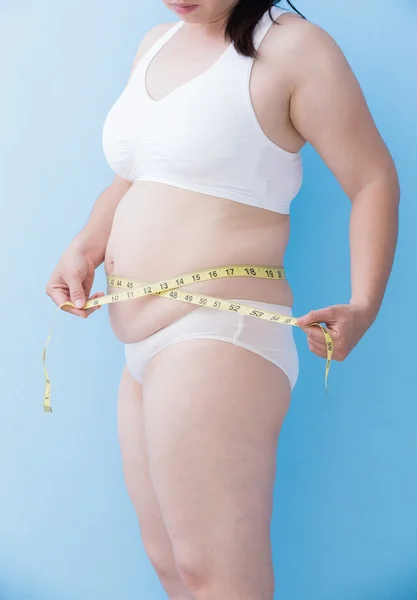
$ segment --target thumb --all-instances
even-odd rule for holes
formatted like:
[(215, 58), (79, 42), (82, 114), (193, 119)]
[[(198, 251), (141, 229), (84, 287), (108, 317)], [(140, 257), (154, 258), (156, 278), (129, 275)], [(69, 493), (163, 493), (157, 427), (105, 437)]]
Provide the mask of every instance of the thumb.
[(69, 277), (67, 281), (70, 293), (70, 298), (72, 303), (79, 309), (83, 308), (86, 303), (86, 299), (81, 279), (80, 277)]
[(328, 322), (332, 320), (333, 316), (333, 307), (323, 308), (324, 309), (314, 310), (310, 311), (307, 315), (297, 319), (297, 324), (300, 326), (307, 326), (316, 323)]

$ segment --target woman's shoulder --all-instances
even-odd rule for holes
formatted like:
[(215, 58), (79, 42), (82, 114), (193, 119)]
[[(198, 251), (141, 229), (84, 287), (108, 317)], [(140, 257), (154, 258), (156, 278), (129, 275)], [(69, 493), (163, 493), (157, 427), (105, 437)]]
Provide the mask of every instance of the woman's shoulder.
[(323, 28), (319, 25), (292, 12), (288, 11), (280, 12), (274, 20), (281, 26), (275, 28), (275, 35), (273, 35), (273, 43), (278, 44), (284, 43), (288, 49), (300, 56), (309, 55), (311, 57), (320, 52), (332, 53), (340, 51), (340, 49), (332, 36)]
[(290, 72), (297, 74), (308, 72), (318, 69), (325, 70), (335, 67), (342, 68), (346, 67), (346, 60), (341, 49), (333, 37), (323, 28), (319, 25), (294, 13), (287, 11), (279, 15), (274, 20), (278, 22), (279, 26), (274, 27), (275, 31), (271, 36), (270, 49), (270, 54), (275, 61), (282, 61), (283, 56)]
[(134, 59), (133, 70), (137, 64), (142, 57), (152, 46), (161, 37), (170, 29), (178, 23), (174, 21), (175, 22), (165, 22), (157, 25), (153, 27), (146, 32), (142, 38), (137, 51), (136, 55)]

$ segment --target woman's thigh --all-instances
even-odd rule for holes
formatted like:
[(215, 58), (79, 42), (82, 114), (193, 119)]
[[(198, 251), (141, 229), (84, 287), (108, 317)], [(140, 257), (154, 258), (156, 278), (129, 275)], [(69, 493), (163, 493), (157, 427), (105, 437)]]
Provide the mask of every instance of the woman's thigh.
[(172, 547), (166, 531), (150, 477), (143, 419), (142, 386), (134, 380), (125, 367), (119, 389), (118, 420), (119, 438), (123, 464), (124, 475), (128, 491), (138, 517), (143, 544), (151, 561), (164, 583), (173, 586), (175, 585), (175, 578), (179, 580), (172, 554)]
[(172, 543), (176, 562), (181, 574), (190, 573), (192, 579), (207, 578), (209, 570), (218, 582), (227, 578), (225, 585), (249, 585), (252, 577), (254, 590), (260, 582), (272, 578), (272, 565), (270, 547), (270, 528), (278, 437), (289, 405), (291, 391), (287, 376), (274, 364), (245, 349), (217, 340), (193, 339), (171, 344), (152, 359), (145, 374), (143, 390), (145, 426), (151, 476), (166, 527)]

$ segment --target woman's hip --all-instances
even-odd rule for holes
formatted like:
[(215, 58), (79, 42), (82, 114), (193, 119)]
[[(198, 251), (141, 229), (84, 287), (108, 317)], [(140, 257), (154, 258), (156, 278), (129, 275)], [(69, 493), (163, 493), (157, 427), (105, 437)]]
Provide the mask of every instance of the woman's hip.
[[(298, 377), (299, 367), (298, 355), (291, 326), (262, 319), (232, 311), (226, 311), (205, 307), (200, 307), (180, 317), (174, 322), (139, 342), (125, 344), (126, 357), (128, 368), (133, 376), (137, 381), (142, 382), (147, 368), (152, 359), (165, 348), (177, 343), (192, 339), (208, 339), (222, 341), (245, 349), (269, 361), (281, 369), (287, 376), (292, 390), (295, 385)], [(289, 306), (242, 299), (233, 299), (228, 302), (250, 305), (259, 311), (267, 311), (290, 317), (292, 316), (292, 310)]]

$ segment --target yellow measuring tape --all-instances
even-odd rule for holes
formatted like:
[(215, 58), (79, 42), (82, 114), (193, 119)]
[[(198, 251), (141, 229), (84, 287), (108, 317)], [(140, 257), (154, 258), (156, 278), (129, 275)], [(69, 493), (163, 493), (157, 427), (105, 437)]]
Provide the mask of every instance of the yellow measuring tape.
[[(252, 277), (266, 279), (285, 280), (286, 276), (283, 267), (276, 267), (253, 265), (228, 265), (208, 270), (198, 271), (178, 276), (168, 280), (163, 280), (152, 283), (144, 283), (117, 276), (107, 277), (107, 283), (111, 287), (127, 290), (123, 292), (111, 294), (88, 301), (83, 308), (85, 310), (96, 307), (121, 302), (152, 295), (156, 295), (191, 304), (235, 313), (290, 326), (298, 326), (296, 318), (257, 309), (249, 305), (190, 292), (186, 293), (178, 290), (183, 286), (200, 282), (229, 277)], [(328, 378), (333, 352), (333, 341), (329, 330), (320, 323), (315, 323), (309, 326), (319, 326), (323, 332), (327, 348), (327, 357), (325, 373), (325, 381), (326, 393), (328, 388)], [(50, 401), (51, 393), (50, 379), (46, 367), (46, 351), (51, 338), (50, 331), (42, 356), (43, 367), (46, 383), (44, 397), (44, 412), (52, 412)], [(73, 303), (67, 302), (58, 307), (57, 311), (65, 306), (74, 307)]]

